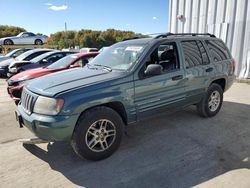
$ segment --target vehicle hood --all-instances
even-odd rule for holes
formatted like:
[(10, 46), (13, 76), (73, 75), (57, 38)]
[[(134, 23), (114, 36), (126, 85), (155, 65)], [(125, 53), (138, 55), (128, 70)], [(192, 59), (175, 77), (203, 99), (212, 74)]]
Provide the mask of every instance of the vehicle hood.
[(0, 67), (9, 66), (10, 64), (11, 63), (16, 60), (13, 58), (10, 59), (8, 59), (0, 62)]
[(86, 67), (82, 68), (79, 68), (71, 69), (47, 75), (47, 76), (36, 79), (30, 82), (27, 86), (28, 89), (35, 93), (46, 96), (54, 96), (59, 93), (69, 90), (79, 88), (86, 87), (94, 84), (101, 83), (114, 78), (117, 78), (123, 73), (119, 72), (110, 72), (106, 70), (100, 69), (90, 69)]
[(23, 81), (36, 78), (46, 74), (47, 73), (51, 72), (50, 71), (49, 69), (43, 68), (35, 68), (37, 69), (33, 69), (21, 72), (11, 77), (11, 80), (16, 82), (17, 81)]
[(15, 66), (16, 67), (18, 67), (25, 64), (29, 64), (33, 62), (27, 61), (12, 61), (9, 66), (9, 68), (11, 68)]

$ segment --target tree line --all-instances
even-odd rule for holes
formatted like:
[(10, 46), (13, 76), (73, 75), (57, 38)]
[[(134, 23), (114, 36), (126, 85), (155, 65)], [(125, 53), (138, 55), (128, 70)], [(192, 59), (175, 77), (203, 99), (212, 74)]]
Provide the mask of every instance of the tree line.
[(0, 38), (12, 36), (15, 36), (22, 32), (25, 32), (26, 30), (24, 28), (13, 26), (0, 25)]
[[(112, 29), (108, 29), (104, 31), (100, 31), (81, 29), (83, 30), (75, 31), (60, 31), (50, 35), (48, 42), (49, 45), (57, 45), (59, 49), (67, 48), (72, 47), (79, 46), (80, 48), (85, 47), (94, 47), (99, 49), (104, 46), (109, 46), (117, 42), (119, 42), (125, 39), (134, 38), (140, 38), (145, 37), (144, 35), (135, 33), (131, 31), (124, 31)], [(8, 26), (0, 25), (0, 38), (10, 36), (14, 36), (20, 33), (21, 32), (27, 31), (23, 28), (12, 26)]]
[(71, 31), (63, 32), (65, 31), (57, 32), (49, 37), (48, 44), (54, 45), (58, 45), (60, 49), (65, 48), (77, 46), (81, 47), (79, 48), (86, 47), (94, 47), (99, 49), (104, 46), (109, 46), (117, 42), (119, 42), (125, 39), (133, 38), (137, 37), (140, 38), (145, 37), (141, 34), (137, 34), (133, 32), (129, 31), (122, 31), (113, 29), (109, 29), (105, 31), (85, 30), (83, 29), (79, 31)]

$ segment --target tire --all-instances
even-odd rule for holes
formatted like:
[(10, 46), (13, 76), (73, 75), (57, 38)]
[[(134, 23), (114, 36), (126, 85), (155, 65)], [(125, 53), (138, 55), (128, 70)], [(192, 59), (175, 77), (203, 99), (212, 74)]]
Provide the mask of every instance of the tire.
[(5, 40), (4, 41), (4, 45), (13, 45), (14, 44), (12, 40), (8, 39), (7, 39)]
[(223, 90), (220, 85), (216, 84), (217, 83), (212, 83), (209, 87), (205, 95), (201, 101), (197, 104), (197, 111), (200, 116), (205, 117), (212, 117), (216, 115), (220, 110), (223, 102)]
[(35, 45), (43, 45), (43, 44), (42, 40), (38, 39), (35, 40)]
[[(102, 106), (103, 107), (96, 107), (89, 110), (83, 113), (78, 120), (72, 137), (71, 144), (73, 148), (77, 155), (88, 160), (96, 161), (104, 159), (112, 155), (118, 148), (120, 144), (122, 137), (124, 131), (123, 130), (124, 125), (122, 120), (119, 114), (111, 108)], [(107, 128), (101, 128), (102, 126)]]

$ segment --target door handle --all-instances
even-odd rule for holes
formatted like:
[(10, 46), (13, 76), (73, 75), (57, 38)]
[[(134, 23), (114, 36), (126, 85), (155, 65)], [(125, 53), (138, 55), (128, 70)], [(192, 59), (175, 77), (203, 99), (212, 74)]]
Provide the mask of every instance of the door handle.
[(210, 67), (206, 69), (206, 72), (212, 72), (214, 70), (212, 69), (214, 68)]
[(172, 80), (178, 80), (183, 79), (183, 75), (180, 75), (172, 77)]

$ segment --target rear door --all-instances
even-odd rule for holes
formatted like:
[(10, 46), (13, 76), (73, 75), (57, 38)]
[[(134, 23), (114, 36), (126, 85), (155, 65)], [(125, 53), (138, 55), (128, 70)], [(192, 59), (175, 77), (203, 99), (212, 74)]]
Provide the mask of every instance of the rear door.
[[(185, 89), (184, 89), (186, 78), (185, 80), (183, 67), (179, 57), (179, 53), (177, 49), (177, 44), (174, 42), (170, 42), (168, 43), (164, 43), (159, 46), (148, 56), (146, 61), (140, 71), (139, 75), (135, 75), (135, 100), (134, 100), (137, 111), (138, 116), (138, 120), (142, 119), (148, 116), (164, 111), (168, 109), (174, 109), (185, 105)], [(148, 77), (145, 77), (144, 72), (149, 64), (161, 64), (163, 69), (162, 74)]]
[(215, 71), (217, 74), (217, 76), (224, 77), (222, 76), (226, 76), (233, 72), (232, 67), (233, 60), (227, 48), (223, 42), (219, 40), (206, 40), (205, 42), (210, 53), (210, 57), (213, 65), (214, 65)]
[(184, 65), (187, 81), (185, 86), (186, 90), (187, 98), (189, 104), (193, 104), (199, 102), (203, 96), (205, 92), (207, 87), (207, 83), (209, 82), (211, 78), (214, 74), (214, 65), (210, 63), (209, 57), (208, 55), (205, 47), (203, 41), (197, 40), (183, 40), (185, 41), (181, 41), (182, 51), (184, 59), (182, 60), (185, 62)]

